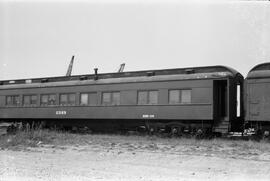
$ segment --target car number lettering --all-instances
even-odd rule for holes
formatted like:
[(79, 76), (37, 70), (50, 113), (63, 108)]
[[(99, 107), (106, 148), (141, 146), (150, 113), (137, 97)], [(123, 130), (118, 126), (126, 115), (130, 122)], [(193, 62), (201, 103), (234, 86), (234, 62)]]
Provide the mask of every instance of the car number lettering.
[(154, 118), (156, 116), (152, 114), (151, 115), (145, 114), (144, 114), (143, 113), (142, 118)]
[(56, 115), (66, 115), (68, 113), (65, 111), (56, 111)]

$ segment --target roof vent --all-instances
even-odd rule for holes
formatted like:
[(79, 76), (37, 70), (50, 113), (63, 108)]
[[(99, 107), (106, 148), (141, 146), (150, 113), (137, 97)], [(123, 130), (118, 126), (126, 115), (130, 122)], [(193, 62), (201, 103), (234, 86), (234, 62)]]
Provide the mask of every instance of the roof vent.
[(98, 68), (94, 68), (95, 75), (94, 76), (94, 80), (98, 80)]
[(87, 76), (80, 76), (80, 78), (78, 79), (83, 80), (87, 80)]
[(149, 71), (151, 72), (146, 72), (147, 76), (155, 76), (155, 72), (153, 71)]
[(45, 78), (43, 79), (41, 79), (41, 83), (45, 83), (49, 81), (49, 79)]
[(186, 74), (191, 74), (195, 73), (195, 70), (193, 69), (187, 69), (185, 70)]
[(25, 81), (26, 84), (31, 84), (32, 82), (32, 80), (30, 79), (26, 80)]
[(15, 82), (16, 81), (13, 80), (9, 81), (9, 84), (14, 84)]

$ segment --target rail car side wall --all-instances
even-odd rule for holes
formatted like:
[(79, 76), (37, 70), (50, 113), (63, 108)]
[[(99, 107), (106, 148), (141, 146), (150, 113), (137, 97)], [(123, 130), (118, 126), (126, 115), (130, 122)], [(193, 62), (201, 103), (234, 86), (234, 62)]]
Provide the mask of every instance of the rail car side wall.
[[(171, 120), (213, 120), (213, 80), (207, 79), (200, 80), (187, 80), (139, 83), (124, 83), (114, 84), (92, 85), (69, 86), (55, 87), (32, 88), (0, 90), (0, 119), (20, 119), (24, 118), (49, 119), (128, 119), (132, 120), (136, 119)], [(169, 104), (169, 99), (168, 97), (169, 91), (174, 89), (191, 89), (191, 103), (183, 104)], [(158, 90), (158, 105), (138, 105), (138, 90)], [(120, 91), (120, 105), (114, 106), (108, 106), (102, 105), (102, 92), (107, 92), (109, 91)], [(86, 92), (97, 92), (98, 102), (96, 106), (80, 106), (79, 103), (80, 93), (84, 93)], [(59, 93), (76, 93), (76, 106), (59, 106)], [(40, 106), (40, 94), (46, 94), (49, 93), (57, 93), (57, 105), (53, 106)], [(38, 94), (38, 101), (37, 106), (31, 107), (24, 107), (22, 104), (22, 95), (26, 95), (29, 94)], [(20, 95), (20, 107), (8, 107), (5, 105), (6, 101), (6, 95)]]
[(246, 121), (265, 121), (270, 123), (270, 78), (262, 78), (258, 79), (246, 79), (245, 85), (246, 89), (246, 97), (245, 101), (246, 117), (245, 116)]

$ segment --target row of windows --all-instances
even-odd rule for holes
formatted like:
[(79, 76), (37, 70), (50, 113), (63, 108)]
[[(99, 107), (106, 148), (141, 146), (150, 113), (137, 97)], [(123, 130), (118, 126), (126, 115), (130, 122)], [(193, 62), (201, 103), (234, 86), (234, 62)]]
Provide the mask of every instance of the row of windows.
[[(184, 104), (191, 103), (191, 90), (169, 90), (169, 104)], [(158, 90), (152, 90), (150, 91), (138, 91), (138, 95), (137, 104), (142, 105), (153, 105), (158, 104)], [(103, 92), (101, 100), (103, 105), (120, 105), (120, 92)], [(94, 106), (98, 104), (98, 100), (97, 93), (80, 93), (80, 105), (87, 105)], [(75, 105), (76, 101), (76, 94), (74, 93), (59, 94), (59, 104), (62, 106), (70, 106)], [(40, 102), (41, 106), (51, 106), (57, 104), (56, 99), (56, 94), (44, 94), (40, 96)], [(23, 106), (36, 106), (38, 101), (37, 95), (23, 95)], [(19, 95), (12, 95), (10, 96), (6, 96), (6, 106), (20, 106)]]

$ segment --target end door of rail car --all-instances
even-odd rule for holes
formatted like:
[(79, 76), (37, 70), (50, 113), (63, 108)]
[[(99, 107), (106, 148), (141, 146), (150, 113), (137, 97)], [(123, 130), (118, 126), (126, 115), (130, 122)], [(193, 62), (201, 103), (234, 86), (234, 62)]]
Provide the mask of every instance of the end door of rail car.
[(222, 120), (226, 119), (228, 111), (227, 104), (228, 106), (228, 100), (227, 102), (228, 95), (227, 84), (227, 80), (214, 80), (214, 98), (213, 102), (214, 108), (214, 118), (217, 120)]
[(229, 131), (240, 131), (242, 126), (243, 126), (243, 117), (242, 119), (243, 113), (243, 100), (242, 102), (243, 94), (243, 84), (242, 79), (236, 79), (234, 80), (227, 79), (223, 80), (214, 80), (213, 87), (213, 107), (214, 123), (213, 125), (214, 131), (225, 133)]
[(219, 132), (224, 133), (228, 132), (229, 123), (228, 112), (228, 80), (214, 80), (213, 85), (213, 111), (214, 118), (213, 131), (215, 132)]

